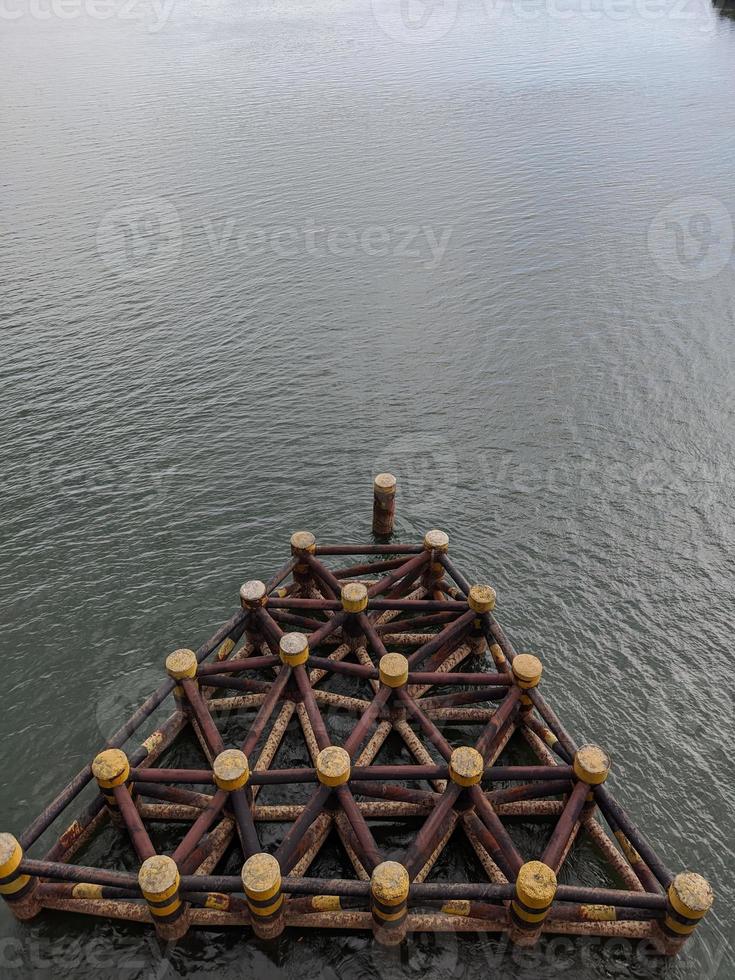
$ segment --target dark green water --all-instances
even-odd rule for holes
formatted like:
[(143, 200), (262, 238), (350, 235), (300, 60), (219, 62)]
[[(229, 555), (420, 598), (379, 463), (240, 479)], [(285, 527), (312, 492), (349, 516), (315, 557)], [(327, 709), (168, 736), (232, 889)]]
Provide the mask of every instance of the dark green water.
[(604, 743), (614, 757), (614, 787), (673, 867), (697, 869), (716, 885), (717, 906), (684, 957), (667, 965), (642, 959), (635, 947), (585, 942), (543, 948), (535, 961), (476, 936), (416, 938), (402, 954), (384, 952), (363, 936), (291, 934), (271, 951), (231, 933), (196, 934), (168, 952), (138, 929), (48, 916), (22, 928), (0, 909), (0, 975), (14, 977), (288, 976), (611, 977), (723, 980), (732, 976), (733, 708), (733, 284), (735, 24), (707, 4), (601, 3), (388, 5), (387, 0), (178, 1), (163, 17), (150, 5), (102, 19), (80, 4), (78, 17), (42, 16), (20, 0), (0, 14), (0, 81), (3, 93), (0, 348), (0, 590), (4, 692), (0, 728), (0, 828), (18, 833), (158, 682), (167, 651), (200, 643), (236, 608), (238, 585), (281, 564), (293, 529), (308, 527), (324, 542), (368, 536), (371, 475), (388, 468), (400, 477), (399, 526), (404, 541), (443, 526), (464, 569), (498, 588), (498, 615), (518, 645), (544, 657), (546, 690), (577, 737)]

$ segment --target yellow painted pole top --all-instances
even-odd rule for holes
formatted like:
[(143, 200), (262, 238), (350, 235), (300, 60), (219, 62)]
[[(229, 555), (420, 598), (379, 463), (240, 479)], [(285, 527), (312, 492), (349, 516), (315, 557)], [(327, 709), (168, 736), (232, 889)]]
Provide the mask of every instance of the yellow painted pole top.
[(126, 782), (130, 774), (130, 768), (128, 759), (125, 753), (119, 749), (108, 749), (98, 754), (94, 760), (91, 767), (93, 775), (102, 789), (111, 789)]
[(389, 687), (395, 688), (403, 686), (407, 683), (409, 670), (409, 664), (407, 658), (399, 653), (388, 653), (382, 657), (379, 663), (379, 674), (381, 682)]
[(305, 663), (309, 657), (309, 650), (308, 639), (306, 635), (298, 632), (290, 632), (285, 634), (280, 638), (279, 645), (279, 652), (282, 662), (291, 666), (298, 666)]
[(478, 613), (484, 613), (492, 611), (495, 607), (496, 601), (496, 592), (491, 586), (483, 584), (476, 584), (470, 587), (468, 598), (468, 603), (471, 609)]
[(578, 779), (589, 785), (599, 785), (605, 782), (608, 776), (611, 764), (611, 760), (607, 754), (599, 745), (587, 744), (580, 747), (574, 758), (574, 771)]
[(214, 760), (212, 767), (216, 785), (221, 789), (231, 791), (239, 789), (246, 785), (250, 777), (250, 773), (248, 760), (244, 753), (237, 749), (228, 749), (220, 753)]
[(165, 665), (166, 670), (170, 677), (176, 680), (181, 680), (195, 677), (197, 673), (198, 664), (195, 652), (188, 649), (179, 649), (168, 655)]
[(343, 608), (346, 612), (353, 613), (358, 613), (363, 611), (367, 608), (368, 602), (368, 589), (363, 583), (353, 582), (343, 586), (341, 590), (341, 600)]
[(242, 585), (240, 589), (240, 595), (241, 605), (245, 608), (257, 608), (266, 604), (267, 602), (266, 586), (261, 580), (249, 580)]
[(317, 777), (323, 785), (334, 787), (344, 784), (349, 780), (351, 769), (351, 762), (350, 757), (346, 750), (337, 746), (328, 746), (319, 752), (316, 762)]

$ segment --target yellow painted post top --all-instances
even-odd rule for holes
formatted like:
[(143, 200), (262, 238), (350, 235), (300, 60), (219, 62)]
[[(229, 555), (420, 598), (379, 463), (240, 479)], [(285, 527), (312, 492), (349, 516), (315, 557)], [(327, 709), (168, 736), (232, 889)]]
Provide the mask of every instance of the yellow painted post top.
[(611, 764), (610, 758), (602, 748), (593, 744), (586, 744), (579, 749), (575, 756), (573, 765), (575, 774), (579, 780), (593, 786), (603, 784), (608, 776)]
[(93, 775), (102, 789), (112, 789), (123, 784), (128, 780), (130, 773), (129, 761), (125, 753), (119, 749), (108, 749), (98, 754), (94, 760), (91, 767)]
[(350, 779), (351, 763), (350, 757), (346, 750), (337, 746), (329, 746), (319, 752), (316, 762), (316, 770), (319, 781), (324, 785), (334, 787), (344, 784)]
[(524, 690), (531, 689), (539, 685), (543, 670), (543, 665), (539, 658), (531, 654), (524, 653), (516, 656), (513, 661), (512, 668), (515, 680), (518, 687)]
[(425, 550), (443, 553), (448, 552), (449, 544), (449, 537), (444, 531), (437, 529), (432, 529), (426, 533), (423, 544)]
[(12, 835), (8, 833), (0, 833), (0, 878), (5, 878), (10, 876), (18, 869), (23, 857), (23, 852), (19, 841)]
[(255, 901), (265, 901), (276, 896), (281, 890), (281, 871), (278, 861), (273, 855), (263, 852), (252, 855), (243, 866), (241, 874), (244, 891), (247, 897)]
[(406, 902), (409, 893), (410, 881), (408, 870), (401, 864), (394, 861), (385, 861), (375, 867), (371, 877), (371, 892), (374, 899), (386, 906), (396, 906)]
[(244, 608), (256, 609), (267, 604), (266, 586), (261, 580), (249, 580), (242, 585), (240, 589), (240, 594), (241, 606)]
[(554, 870), (540, 861), (531, 861), (523, 865), (519, 871), (516, 883), (516, 895), (519, 901), (529, 909), (540, 910), (547, 909), (554, 900), (557, 888), (557, 879)]
[(198, 663), (195, 652), (189, 649), (179, 649), (168, 655), (165, 664), (166, 670), (170, 677), (176, 680), (181, 680), (195, 677), (197, 673)]
[(151, 901), (158, 902), (173, 897), (179, 888), (180, 878), (177, 866), (173, 859), (164, 855), (155, 855), (145, 860), (140, 868), (138, 876), (139, 886), (145, 898)]
[(684, 872), (676, 875), (668, 891), (669, 902), (676, 913), (688, 919), (700, 919), (707, 913), (714, 903), (714, 893), (708, 881), (695, 872)]
[(291, 535), (290, 543), (292, 554), (297, 555), (304, 552), (314, 553), (316, 549), (316, 541), (315, 537), (311, 532), (305, 531), (298, 531)]
[(384, 495), (390, 495), (395, 494), (397, 483), (396, 477), (392, 474), (388, 473), (379, 473), (374, 479), (374, 488), (375, 492)]
[(478, 613), (484, 613), (492, 611), (495, 607), (496, 601), (496, 592), (491, 586), (484, 584), (476, 584), (470, 587), (468, 598), (468, 604), (472, 610)]
[(467, 787), (480, 784), (484, 773), (484, 761), (482, 756), (475, 748), (464, 746), (454, 749), (451, 755), (449, 765), (449, 772), (451, 780), (460, 786)]
[(245, 787), (250, 777), (250, 773), (248, 760), (244, 753), (237, 749), (227, 749), (219, 754), (214, 760), (212, 766), (215, 782), (219, 789), (233, 791)]
[(306, 663), (309, 657), (309, 650), (308, 639), (305, 634), (297, 632), (285, 633), (280, 639), (279, 644), (279, 652), (282, 662), (293, 667)]
[(368, 602), (368, 589), (363, 583), (353, 582), (343, 586), (341, 590), (341, 600), (343, 608), (346, 612), (353, 613), (358, 613), (363, 611), (367, 608)]
[(388, 653), (382, 657), (379, 663), (379, 674), (381, 682), (389, 687), (395, 688), (403, 686), (407, 683), (409, 670), (409, 664), (407, 658), (399, 653)]

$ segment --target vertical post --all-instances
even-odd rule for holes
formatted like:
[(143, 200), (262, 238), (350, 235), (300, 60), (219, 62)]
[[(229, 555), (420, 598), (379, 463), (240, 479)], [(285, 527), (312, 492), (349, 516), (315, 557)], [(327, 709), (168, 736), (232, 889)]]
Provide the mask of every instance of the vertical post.
[(373, 919), (373, 931), (375, 939), (383, 945), (390, 946), (397, 945), (405, 938), (407, 923), (407, 904), (410, 884), (409, 873), (403, 865), (394, 861), (386, 861), (376, 866), (371, 875), (371, 907)]
[[(240, 587), (240, 600), (242, 608), (247, 609), (252, 613), (267, 605), (268, 598), (265, 583), (259, 580), (249, 580)], [(246, 631), (247, 637), (256, 651), (259, 651), (264, 639), (258, 624), (258, 616), (250, 615), (247, 622)]]
[(128, 783), (130, 775), (130, 766), (126, 755), (121, 749), (108, 749), (98, 754), (93, 761), (91, 768), (107, 807), (111, 822), (118, 827), (124, 827), (124, 822), (114, 792), (115, 788)]
[(305, 664), (309, 658), (309, 648), (308, 639), (305, 634), (297, 632), (291, 632), (281, 635), (279, 642), (279, 655), (283, 664), (293, 667), (295, 667)]
[(12, 834), (0, 833), (0, 894), (17, 920), (26, 921), (32, 919), (41, 911), (41, 904), (37, 895), (38, 879), (21, 873), (20, 868), (23, 857), (23, 851), (19, 842)]
[(672, 956), (677, 954), (712, 906), (714, 899), (713, 891), (707, 880), (695, 872), (684, 872), (676, 875), (667, 892), (667, 909), (663, 923), (657, 926), (656, 944), (663, 955)]
[(307, 598), (316, 595), (315, 591), (312, 572), (308, 563), (303, 560), (303, 553), (314, 554), (316, 549), (316, 540), (314, 535), (307, 531), (297, 531), (291, 537), (290, 542), (292, 555), (298, 560), (293, 570), (293, 577), (298, 586), (298, 592), (301, 597)]
[(182, 901), (179, 893), (180, 881), (179, 871), (174, 860), (166, 855), (156, 855), (147, 859), (141, 866), (138, 877), (140, 890), (147, 903), (159, 938), (168, 941), (175, 941), (185, 936), (189, 925), (187, 908)]
[(556, 895), (557, 881), (555, 871), (540, 861), (531, 861), (521, 867), (515, 884), (516, 894), (511, 904), (510, 919), (510, 938), (514, 944), (525, 947), (535, 945), (539, 938), (546, 918)]
[(409, 664), (407, 658), (403, 655), (399, 653), (387, 653), (379, 660), (379, 677), (382, 684), (391, 688), (397, 688), (402, 687), (408, 682)]
[(585, 744), (579, 748), (573, 759), (573, 767), (577, 779), (587, 784), (590, 790), (586, 798), (586, 803), (582, 814), (584, 818), (591, 817), (596, 808), (593, 790), (595, 786), (602, 785), (608, 777), (611, 765), (611, 759), (602, 748), (593, 744)]
[(385, 537), (391, 535), (394, 529), (395, 513), (395, 499), (397, 484), (395, 476), (389, 473), (379, 473), (374, 480), (373, 515), (372, 529), (374, 536)]
[[(512, 669), (517, 687), (523, 692), (527, 691), (538, 686), (543, 672), (543, 666), (539, 658), (531, 654), (519, 654), (513, 659)], [(531, 713), (533, 706), (531, 700), (527, 693), (522, 693), (520, 700), (521, 707), (520, 716), (521, 722)]]
[[(166, 671), (171, 678), (177, 681), (196, 678), (198, 663), (195, 652), (189, 649), (178, 649), (168, 656), (165, 663)], [(174, 696), (177, 707), (185, 713), (189, 713), (190, 709), (182, 685), (177, 683), (174, 689)]]
[(469, 607), (478, 614), (473, 622), (469, 636), (470, 645), (473, 653), (478, 656), (484, 652), (486, 642), (483, 625), (482, 615), (490, 612), (495, 608), (496, 600), (496, 592), (490, 585), (476, 584), (470, 587), (467, 599)]
[(274, 856), (267, 853), (259, 853), (251, 856), (244, 864), (242, 870), (242, 880), (254, 932), (260, 939), (274, 939), (282, 933), (285, 927), (285, 918), (283, 914), (283, 895), (281, 889), (281, 872), (279, 863)]
[(348, 583), (342, 587), (340, 597), (343, 609), (348, 614), (343, 625), (343, 634), (351, 650), (355, 650), (361, 643), (362, 631), (359, 621), (359, 614), (367, 609), (369, 597), (367, 588), (364, 584), (357, 582)]
[(449, 544), (449, 536), (443, 531), (436, 528), (426, 533), (423, 544), (425, 550), (431, 553), (430, 560), (427, 564), (422, 579), (422, 584), (427, 590), (432, 599), (434, 590), (442, 588), (445, 571), (444, 565), (439, 561), (437, 556), (448, 552)]

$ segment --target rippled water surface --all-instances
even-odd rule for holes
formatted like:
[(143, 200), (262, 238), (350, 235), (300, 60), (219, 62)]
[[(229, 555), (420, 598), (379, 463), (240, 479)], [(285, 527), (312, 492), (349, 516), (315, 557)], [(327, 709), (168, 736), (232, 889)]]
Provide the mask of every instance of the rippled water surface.
[(165, 654), (178, 645), (196, 646), (235, 610), (240, 582), (278, 567), (293, 529), (308, 526), (324, 541), (368, 537), (371, 475), (386, 468), (398, 474), (400, 537), (411, 542), (434, 525), (448, 530), (457, 562), (499, 590), (499, 617), (517, 644), (544, 657), (546, 689), (574, 733), (611, 749), (617, 792), (675, 869), (693, 867), (716, 884), (717, 908), (681, 960), (651, 964), (631, 949), (580, 941), (524, 959), (486, 938), (417, 937), (403, 954), (380, 951), (365, 936), (289, 934), (276, 951), (219, 931), (190, 936), (162, 962), (158, 945), (137, 929), (48, 915), (22, 928), (0, 909), (2, 975), (47, 976), (71, 968), (75, 977), (225, 976), (430, 976), (727, 978), (735, 969), (730, 950), (735, 792), (732, 785), (733, 481), (733, 286), (735, 21), (707, 5), (483, 3), (394, 5), (385, 0), (178, 1), (170, 8), (114, 6), (107, 20), (79, 0), (76, 17), (40, 16), (25, 3), (6, 4), (0, 22), (0, 80), (3, 101), (0, 350), (0, 581), (3, 708), (1, 715), (0, 827), (18, 833), (159, 680)]

